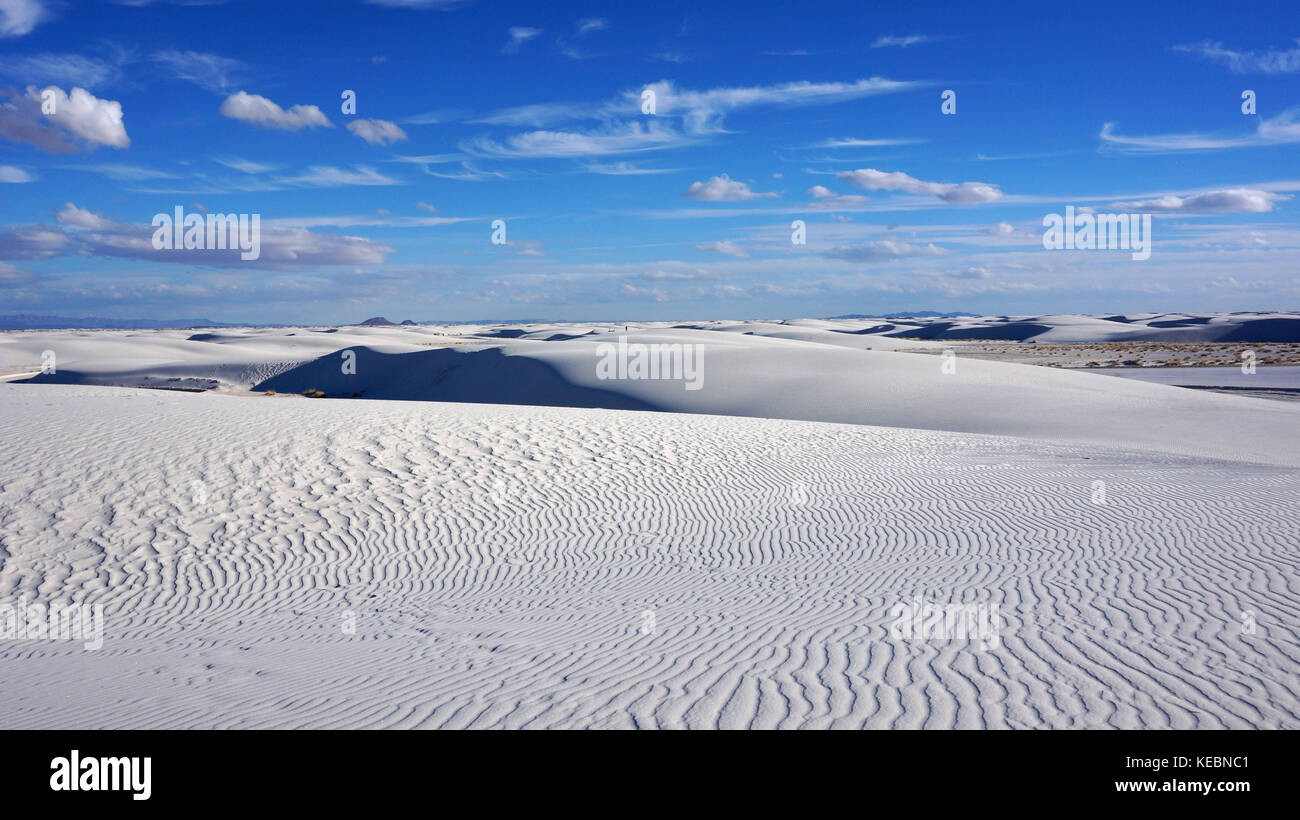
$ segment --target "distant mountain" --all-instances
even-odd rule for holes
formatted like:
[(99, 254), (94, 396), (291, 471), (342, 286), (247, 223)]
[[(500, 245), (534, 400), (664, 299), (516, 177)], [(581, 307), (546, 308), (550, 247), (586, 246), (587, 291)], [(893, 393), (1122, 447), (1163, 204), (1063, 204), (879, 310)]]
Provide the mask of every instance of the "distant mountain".
[(393, 326), (397, 324), (383, 317), (373, 317), (359, 323), (359, 326)]
[(215, 322), (206, 318), (184, 319), (116, 319), (100, 317), (83, 317), (77, 318), (50, 316), (41, 316), (20, 314), (0, 316), (0, 330), (90, 329), (155, 329), (172, 328), (227, 327), (238, 326), (228, 323)]
[(952, 312), (942, 313), (934, 311), (917, 311), (915, 312), (897, 312), (871, 315), (855, 314), (826, 317), (833, 320), (848, 319), (908, 318), (942, 318), (977, 317), (982, 314), (963, 312)]

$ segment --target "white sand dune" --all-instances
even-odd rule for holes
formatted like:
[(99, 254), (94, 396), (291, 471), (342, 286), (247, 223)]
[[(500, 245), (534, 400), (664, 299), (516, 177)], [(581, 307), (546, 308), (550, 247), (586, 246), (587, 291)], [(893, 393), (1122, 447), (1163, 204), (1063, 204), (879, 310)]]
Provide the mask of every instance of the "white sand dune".
[[(31, 371), (45, 348), (58, 353), (57, 373), (34, 377), (37, 382), (299, 393), (314, 389), (339, 397), (656, 410), (848, 423), (1019, 436), (1293, 466), (1300, 465), (1299, 407), (1238, 396), (1192, 392), (1162, 385), (1103, 379), (1094, 374), (959, 357), (954, 372), (945, 372), (941, 353), (944, 342), (890, 339), (888, 332), (857, 333), (891, 326), (872, 319), (789, 323), (719, 322), (681, 328), (664, 323), (552, 325), (239, 329), (214, 331), (136, 331), (116, 334), (66, 333), (0, 334), (0, 368)], [(680, 380), (609, 380), (598, 377), (599, 349), (623, 336), (630, 344), (703, 345), (702, 388), (688, 391)], [(1060, 327), (1103, 321), (1087, 317), (1056, 317)], [(356, 373), (343, 372), (344, 350), (356, 355)]]
[[(944, 341), (895, 338), (902, 320), (747, 322), (0, 333), (0, 373), (30, 374), (51, 349), (58, 369), (0, 386), (0, 606), (24, 599), (103, 605), (107, 624), (101, 650), (70, 642), (0, 639), (0, 728), (215, 727), (1049, 727), (1296, 728), (1300, 723), (1300, 549), (1295, 506), (1300, 482), (1300, 404), (1215, 394), (1099, 375), (961, 357), (944, 373)], [(703, 382), (598, 379), (598, 348), (623, 336), (632, 344), (703, 345)], [(995, 642), (908, 637), (893, 630), (899, 607), (913, 602), (999, 608)], [(1100, 334), (1098, 322), (1180, 333), (1187, 318), (1146, 315), (1123, 322), (1097, 317), (1048, 317), (1049, 333)], [(252, 390), (298, 393), (309, 388), (360, 400), (250, 396)], [(355, 355), (355, 375), (340, 367), (345, 350)]]
[[(104, 604), (107, 624), (104, 648), (91, 652), (66, 643), (0, 641), (0, 727), (176, 727), (1296, 727), (1300, 708), (1295, 469), (998, 437), (864, 426), (603, 410), (374, 401), (282, 400), (54, 385), (0, 385), (0, 600), (24, 595)], [(1000, 646), (982, 652), (969, 641), (901, 640), (890, 635), (891, 608), (917, 594), (941, 602), (1000, 601)], [(1095, 481), (1106, 482), (1106, 504), (1094, 504)]]

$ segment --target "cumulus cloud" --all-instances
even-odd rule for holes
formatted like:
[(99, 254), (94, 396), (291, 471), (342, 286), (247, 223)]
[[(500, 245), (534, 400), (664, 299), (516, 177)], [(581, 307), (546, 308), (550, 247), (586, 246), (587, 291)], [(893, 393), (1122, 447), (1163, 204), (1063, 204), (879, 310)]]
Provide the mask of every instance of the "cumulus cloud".
[(385, 145), (408, 139), (407, 133), (393, 122), (377, 119), (357, 119), (350, 121), (347, 125), (348, 130), (368, 143), (374, 145)]
[(220, 113), (225, 116), (267, 128), (296, 131), (306, 127), (331, 127), (332, 125), (318, 107), (313, 105), (295, 105), (286, 110), (267, 98), (259, 95), (249, 94), (241, 90), (227, 98), (220, 107)]
[[(122, 107), (118, 101), (100, 99), (82, 88), (73, 88), (70, 96), (54, 85), (44, 89), (28, 86), (24, 95), (19, 95), (15, 88), (0, 92), (0, 96), (8, 96), (8, 102), (0, 104), (0, 136), (13, 141), (27, 143), (49, 153), (65, 153), (81, 149), (92, 150), (100, 144), (122, 149), (130, 145), (123, 121)], [(49, 96), (54, 106), (53, 114), (42, 114), (42, 94)]]
[(726, 173), (712, 178), (705, 182), (697, 181), (691, 184), (683, 194), (684, 197), (707, 202), (735, 202), (767, 197), (777, 197), (776, 193), (761, 193), (752, 191), (746, 183), (731, 179)]
[(837, 178), (868, 190), (902, 191), (913, 194), (934, 195), (951, 204), (976, 204), (994, 201), (1002, 198), (1003, 194), (996, 185), (980, 182), (944, 183), (923, 181), (901, 172), (882, 172), (875, 169), (858, 169), (837, 174)]
[(154, 226), (115, 222), (69, 202), (55, 215), (61, 225), (76, 229), (72, 237), (57, 230), (37, 227), (15, 231), (8, 229), (0, 230), (0, 258), (41, 258), (74, 251), (87, 256), (138, 259), (158, 262), (221, 267), (265, 266), (288, 267), (315, 265), (362, 265), (382, 263), (393, 248), (365, 238), (314, 232), (306, 229), (262, 223), (260, 253), (258, 260), (240, 260), (240, 250), (187, 249), (157, 250), (152, 245)]
[(697, 250), (722, 253), (742, 259), (746, 259), (750, 258), (750, 254), (743, 248), (728, 240), (700, 243), (695, 246)]
[(1000, 222), (985, 231), (987, 234), (995, 236), (1009, 236), (1013, 234), (1015, 230), (1013, 225), (1007, 222)]
[(32, 31), (35, 27), (48, 18), (48, 11), (44, 3), (39, 0), (0, 0), (0, 38), (15, 37), (24, 35)]
[(1150, 200), (1114, 203), (1112, 207), (1141, 212), (1216, 212), (1261, 213), (1271, 211), (1276, 203), (1287, 200), (1290, 196), (1252, 189), (1239, 188), (1213, 191), (1181, 197), (1169, 195)]
[(98, 230), (110, 229), (114, 223), (103, 216), (78, 207), (73, 202), (68, 202), (61, 210), (56, 213), (56, 220), (61, 224), (74, 227)]
[(25, 183), (34, 181), (37, 177), (25, 170), (16, 166), (4, 165), (0, 165), (0, 183)]
[(861, 245), (836, 248), (826, 253), (826, 257), (857, 263), (874, 263), (912, 257), (945, 255), (946, 251), (932, 244), (917, 245), (889, 240), (881, 240), (866, 243)]
[(1192, 54), (1206, 60), (1224, 65), (1233, 73), (1242, 74), (1249, 73), (1276, 74), (1295, 73), (1300, 72), (1300, 38), (1296, 38), (1294, 47), (1283, 49), (1272, 48), (1261, 51), (1238, 51), (1226, 48), (1222, 43), (1208, 40), (1198, 43), (1173, 46), (1174, 51)]
[(517, 52), (522, 44), (527, 41), (536, 37), (542, 33), (542, 29), (528, 27), (517, 26), (508, 29), (509, 40), (502, 49), (503, 53), (513, 53)]
[(825, 186), (815, 185), (808, 190), (809, 194), (813, 196), (816, 201), (811, 204), (815, 207), (825, 209), (852, 208), (860, 207), (866, 203), (866, 197), (858, 195), (837, 195)]
[(0, 259), (44, 259), (63, 253), (70, 244), (69, 238), (58, 230), (43, 226), (8, 226), (0, 228)]
[(22, 270), (6, 262), (0, 262), (0, 290), (17, 288), (31, 284), (42, 278), (31, 272)]

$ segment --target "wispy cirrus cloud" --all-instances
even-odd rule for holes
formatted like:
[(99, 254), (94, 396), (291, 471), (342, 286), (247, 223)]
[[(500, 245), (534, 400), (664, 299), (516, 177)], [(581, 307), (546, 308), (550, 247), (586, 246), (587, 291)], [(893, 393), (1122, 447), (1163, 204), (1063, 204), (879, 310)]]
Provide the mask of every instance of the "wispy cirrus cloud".
[(1198, 43), (1177, 45), (1173, 47), (1174, 51), (1191, 54), (1200, 58), (1226, 66), (1232, 73), (1241, 74), (1255, 73), (1262, 74), (1277, 74), (1300, 73), (1300, 38), (1296, 38), (1294, 47), (1282, 49), (1273, 48), (1257, 51), (1239, 51), (1227, 48), (1222, 43), (1208, 40)]
[(922, 143), (927, 140), (907, 138), (876, 138), (872, 139), (852, 138), (833, 138), (808, 146), (812, 148), (824, 149), (845, 148), (884, 147), (906, 145)]
[(729, 240), (700, 243), (695, 246), (697, 250), (720, 253), (733, 256), (739, 259), (750, 259), (750, 253), (740, 246)]
[(191, 51), (165, 50), (152, 54), (152, 60), (166, 68), (172, 77), (192, 83), (213, 93), (227, 94), (241, 82), (240, 77), (247, 69), (244, 63), (238, 60), (213, 54)]
[(142, 166), (123, 163), (99, 163), (95, 164), (65, 165), (61, 167), (67, 170), (77, 170), (95, 173), (101, 176), (118, 181), (130, 182), (163, 179), (177, 179), (179, 175), (172, 173)]
[(508, 29), (507, 32), (509, 39), (502, 49), (502, 53), (510, 54), (518, 52), (522, 44), (540, 35), (544, 30), (537, 28), (522, 26), (516, 26)]
[(363, 0), (366, 4), (397, 8), (450, 10), (467, 2), (470, 0)]
[(1099, 136), (1104, 149), (1128, 153), (1172, 153), (1190, 151), (1208, 151), (1258, 147), (1289, 144), (1300, 142), (1300, 124), (1297, 120), (1300, 110), (1292, 108), (1285, 111), (1270, 119), (1261, 120), (1253, 133), (1235, 136), (1198, 133), (1177, 133), (1135, 137), (1125, 136), (1115, 133), (1116, 124), (1112, 122), (1105, 123)]
[(840, 247), (828, 251), (823, 255), (829, 258), (858, 263), (874, 263), (919, 256), (939, 256), (947, 254), (945, 250), (932, 244), (918, 245), (888, 239), (865, 243), (860, 245)]
[[(611, 100), (592, 104), (571, 102), (536, 103), (499, 110), (471, 121), (478, 124), (529, 126), (542, 129), (502, 138), (482, 136), (463, 142), (460, 149), (470, 154), (503, 158), (574, 157), (585, 154), (599, 156), (684, 146), (712, 135), (725, 133), (725, 116), (731, 112), (761, 106), (791, 107), (835, 103), (878, 94), (895, 93), (923, 85), (875, 77), (851, 82), (796, 82), (777, 85), (710, 89), (703, 91), (679, 88), (668, 80), (625, 91)], [(649, 122), (642, 119), (642, 100), (654, 98), (655, 115)], [(579, 127), (560, 130), (551, 126), (586, 121), (599, 122), (599, 127)]]
[(514, 135), (499, 141), (482, 137), (463, 142), (460, 147), (467, 153), (480, 156), (504, 158), (576, 158), (629, 153), (667, 148), (683, 144), (687, 140), (680, 133), (659, 123), (643, 123), (631, 121), (597, 130), (581, 132), (542, 130)]
[(357, 166), (352, 169), (347, 169), (330, 166), (311, 166), (302, 173), (294, 176), (280, 177), (275, 180), (282, 184), (293, 186), (312, 187), (389, 186), (406, 184), (406, 182), (383, 174), (368, 166)]
[(35, 181), (38, 177), (34, 174), (22, 168), (10, 165), (0, 165), (0, 183), (13, 184), (19, 184)]
[(260, 163), (247, 160), (237, 157), (215, 157), (215, 161), (229, 168), (251, 175), (261, 174), (276, 170), (279, 166), (267, 163)]
[(78, 54), (45, 52), (31, 55), (10, 57), (0, 64), (0, 74), (19, 82), (61, 86), (65, 85), (90, 89), (120, 81), (122, 74), (121, 62), (83, 56)]
[(650, 168), (639, 166), (629, 162), (615, 162), (611, 163), (588, 163), (585, 167), (587, 171), (597, 174), (617, 176), (629, 176), (652, 175), (675, 173), (681, 169), (673, 168)]
[(905, 48), (911, 46), (935, 41), (937, 38), (929, 36), (917, 34), (905, 36), (883, 35), (878, 37), (872, 44), (871, 48), (897, 47), (901, 47)]

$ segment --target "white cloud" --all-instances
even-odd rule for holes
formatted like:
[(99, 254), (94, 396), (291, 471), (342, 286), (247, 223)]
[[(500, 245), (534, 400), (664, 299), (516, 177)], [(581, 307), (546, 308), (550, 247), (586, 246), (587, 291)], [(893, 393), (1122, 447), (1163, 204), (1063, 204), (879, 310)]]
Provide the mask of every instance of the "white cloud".
[(364, 0), (367, 4), (398, 8), (425, 9), (435, 9), (448, 10), (465, 2), (465, 0)]
[(596, 17), (581, 19), (577, 25), (577, 36), (584, 36), (590, 33), (606, 29), (609, 23), (605, 19)]
[(744, 201), (766, 197), (776, 197), (777, 193), (761, 193), (752, 191), (746, 183), (732, 179), (726, 174), (713, 177), (706, 182), (697, 181), (691, 184), (682, 195), (687, 198), (709, 202), (733, 202)]
[(947, 183), (930, 182), (917, 179), (901, 172), (883, 172), (873, 169), (860, 169), (838, 173), (837, 178), (868, 190), (904, 191), (908, 193), (934, 195), (951, 204), (975, 204), (996, 201), (1004, 195), (996, 185), (981, 182)]
[(112, 221), (100, 215), (85, 209), (78, 208), (74, 203), (68, 202), (56, 215), (56, 220), (61, 224), (82, 228), (98, 230), (105, 230), (114, 226)]
[(1296, 38), (1296, 47), (1283, 50), (1271, 48), (1263, 51), (1235, 51), (1224, 47), (1222, 43), (1207, 40), (1199, 43), (1173, 46), (1173, 50), (1193, 54), (1202, 58), (1227, 66), (1232, 73), (1242, 74), (1249, 73), (1274, 74), (1295, 73), (1300, 72), (1300, 38)]
[(331, 166), (312, 166), (299, 176), (278, 178), (277, 182), (290, 185), (310, 187), (388, 186), (406, 184), (402, 181), (385, 175), (368, 166), (357, 166), (352, 171)]
[(328, 127), (332, 125), (318, 107), (313, 105), (295, 105), (286, 110), (267, 98), (240, 91), (225, 99), (220, 108), (220, 113), (224, 116), (268, 128), (296, 131), (305, 127)]
[(406, 132), (393, 122), (377, 119), (358, 119), (350, 121), (347, 125), (348, 130), (372, 145), (385, 145), (408, 139)]
[(39, 0), (0, 0), (0, 38), (21, 36), (27, 34), (48, 17), (48, 11), (44, 3)]
[(1107, 149), (1133, 153), (1171, 153), (1185, 151), (1200, 151), (1280, 145), (1300, 142), (1300, 124), (1297, 120), (1298, 110), (1293, 108), (1282, 112), (1272, 119), (1262, 119), (1258, 124), (1254, 133), (1243, 136), (1225, 136), (1193, 133), (1171, 134), (1137, 137), (1126, 137), (1114, 133), (1115, 123), (1105, 123), (1100, 136)]
[(811, 146), (817, 148), (834, 148), (881, 147), (914, 144), (922, 141), (917, 139), (895, 138), (861, 139), (856, 138), (841, 138), (837, 139), (829, 139)]
[(1012, 224), (1005, 222), (999, 222), (994, 226), (986, 230), (987, 234), (995, 236), (1009, 236), (1013, 234), (1015, 230)]
[(93, 165), (85, 164), (62, 166), (66, 169), (92, 172), (119, 181), (134, 182), (157, 179), (175, 179), (178, 175), (155, 169), (123, 163), (102, 163)]
[[(12, 91), (9, 104), (0, 104), (0, 135), (13, 141), (29, 143), (45, 151), (57, 153), (76, 151), (83, 142), (90, 151), (99, 144), (122, 149), (130, 144), (123, 122), (122, 108), (119, 102), (97, 98), (83, 88), (73, 88), (70, 96), (54, 85), (41, 90), (29, 85), (24, 96), (18, 97)], [(45, 91), (51, 93), (55, 113), (47, 115), (42, 113), (42, 95)]]
[(122, 74), (119, 65), (107, 61), (75, 54), (41, 53), (32, 55), (8, 58), (0, 69), (5, 75), (25, 83), (64, 85), (92, 88), (118, 80)]
[(907, 47), (913, 45), (925, 43), (933, 41), (935, 38), (922, 35), (896, 36), (888, 35), (884, 35), (877, 38), (872, 44), (872, 48), (891, 47)]
[(696, 249), (703, 251), (723, 253), (729, 255), (742, 259), (746, 259), (750, 258), (750, 254), (743, 248), (728, 240), (722, 241), (715, 241), (697, 244)]
[(63, 253), (70, 243), (69, 238), (59, 230), (43, 226), (0, 226), (0, 259), (43, 259)]
[(1141, 212), (1214, 212), (1259, 213), (1271, 211), (1276, 203), (1290, 199), (1290, 196), (1252, 189), (1240, 188), (1206, 192), (1183, 197), (1168, 195), (1151, 200), (1115, 203), (1112, 207)]
[(824, 186), (818, 185), (811, 187), (807, 192), (815, 198), (820, 199), (834, 196), (834, 192), (833, 192)]
[(612, 100), (594, 104), (566, 102), (539, 103), (499, 110), (474, 122), (489, 124), (527, 125), (542, 127), (580, 120), (602, 120), (608, 122), (625, 117), (641, 117), (642, 92), (649, 89), (655, 93), (656, 116), (680, 118), (688, 132), (695, 134), (723, 132), (723, 118), (730, 112), (754, 107), (771, 106), (792, 107), (836, 103), (870, 96), (900, 92), (920, 87), (923, 83), (874, 77), (850, 82), (793, 82), (778, 85), (720, 88), (698, 91), (678, 87), (670, 81), (664, 80), (627, 90)]
[(430, 213), (436, 213), (437, 210), (436, 207), (428, 203), (420, 201), (416, 203), (417, 207)]
[(674, 173), (681, 169), (669, 168), (648, 168), (636, 165), (632, 163), (623, 161), (610, 163), (591, 163), (586, 166), (586, 170), (592, 173), (607, 175), (621, 176), (652, 175)]
[(230, 157), (226, 158), (214, 158), (218, 163), (247, 174), (259, 174), (277, 170), (278, 166), (270, 164), (254, 162), (236, 157)]
[(236, 75), (245, 69), (244, 64), (238, 60), (217, 55), (192, 51), (164, 50), (153, 54), (153, 60), (163, 65), (173, 77), (194, 83), (205, 89), (214, 93), (228, 93), (233, 86), (237, 84)]
[(16, 166), (6, 165), (0, 165), (0, 183), (25, 183), (33, 181), (38, 177), (25, 170)]
[(508, 29), (509, 40), (502, 49), (503, 53), (513, 53), (517, 52), (522, 44), (527, 41), (536, 37), (542, 33), (542, 29), (533, 28), (529, 27), (517, 26)]
[[(794, 82), (776, 85), (710, 89), (706, 91), (679, 89), (671, 82), (663, 81), (646, 86), (655, 92), (657, 115), (681, 116), (688, 131), (695, 133), (715, 133), (723, 131), (723, 120), (726, 114), (733, 111), (760, 106), (800, 106), (826, 104), (903, 91), (923, 85), (917, 82), (892, 81), (879, 76), (850, 82)], [(625, 94), (622, 109), (639, 112), (642, 89), (636, 89)]]
[(912, 257), (945, 255), (946, 251), (932, 244), (922, 246), (888, 240), (879, 240), (860, 245), (837, 248), (826, 253), (827, 257), (860, 263), (872, 263)]
[(462, 149), (473, 154), (506, 158), (573, 157), (608, 155), (666, 148), (681, 144), (683, 140), (680, 134), (657, 123), (629, 122), (592, 132), (534, 131), (512, 136), (501, 142), (480, 138), (462, 144)]

